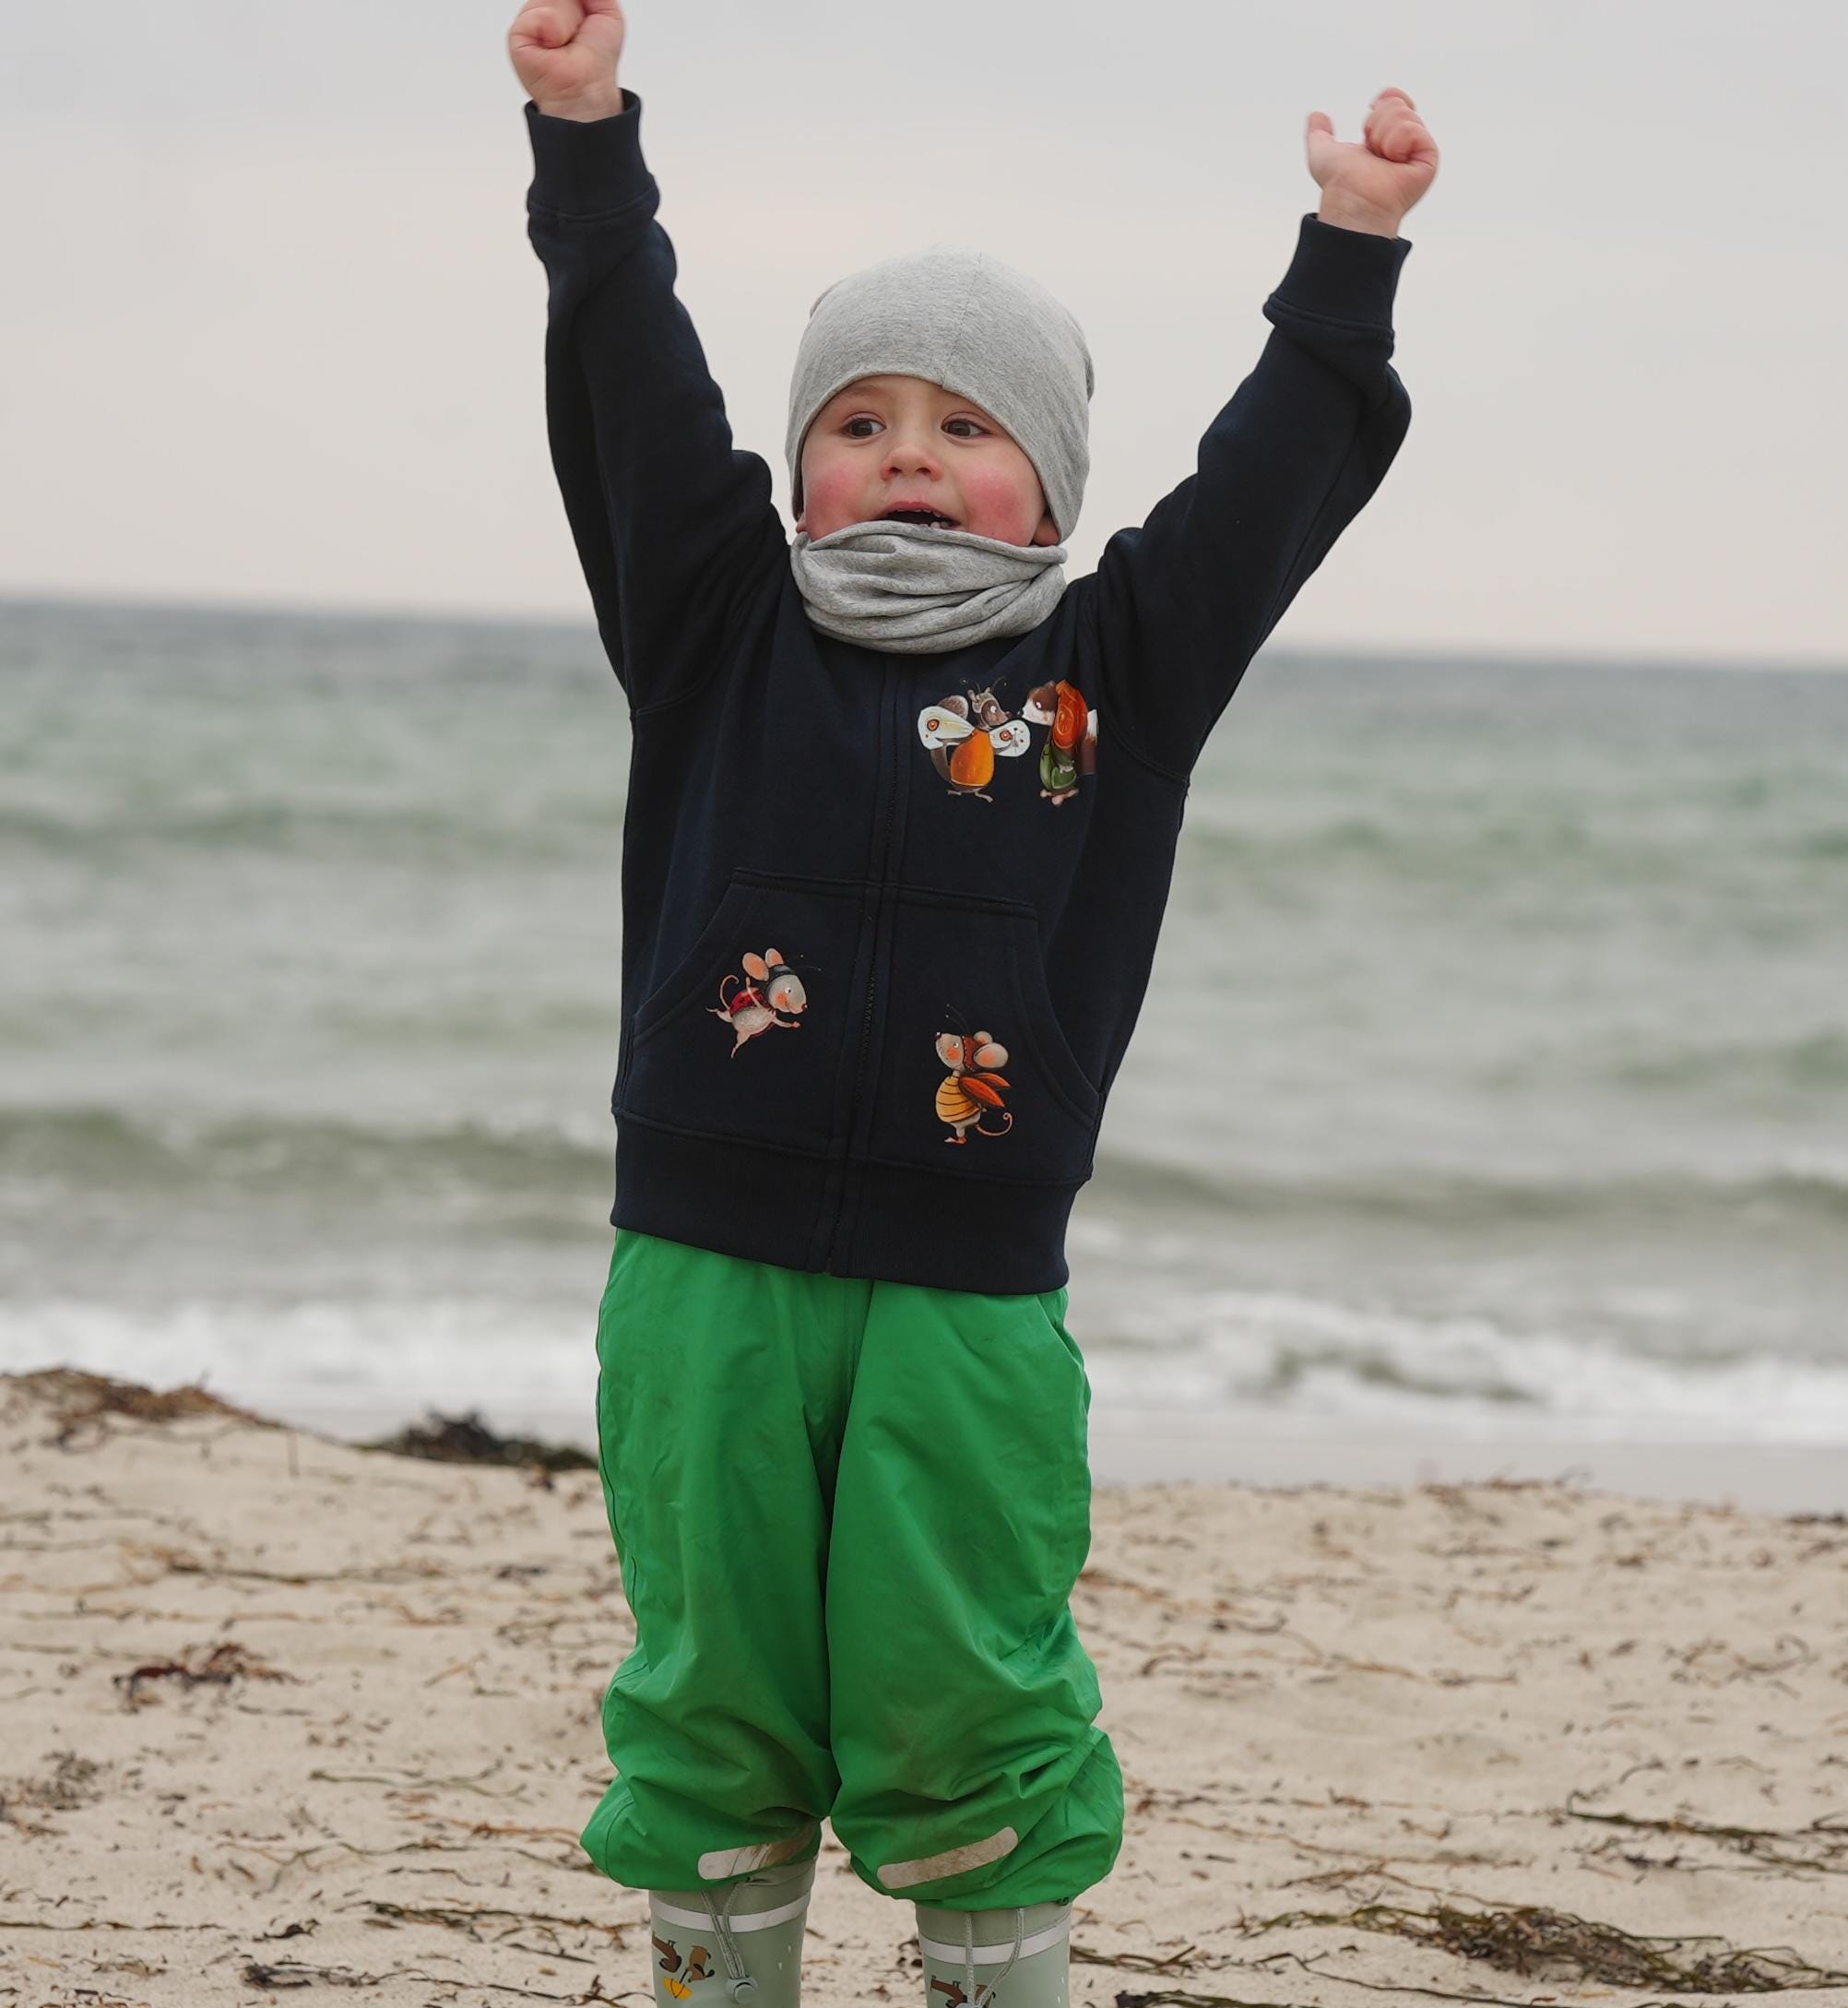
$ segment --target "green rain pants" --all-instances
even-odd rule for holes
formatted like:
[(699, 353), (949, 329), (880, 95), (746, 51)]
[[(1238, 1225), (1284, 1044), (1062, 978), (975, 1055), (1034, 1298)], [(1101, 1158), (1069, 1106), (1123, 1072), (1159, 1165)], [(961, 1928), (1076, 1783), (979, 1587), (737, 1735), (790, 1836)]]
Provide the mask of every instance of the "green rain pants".
[(616, 1776), (580, 1838), (601, 1871), (631, 1888), (693, 1890), (818, 1854), (825, 1816), (863, 1883), (884, 1895), (976, 1911), (1069, 1900), (1108, 1876), (1122, 1842), (1123, 1787), (1112, 1743), (1095, 1724), (1101, 1693), (1068, 1603), (1089, 1547), (1088, 1377), (1064, 1320), (1068, 1292), (991, 1295), (795, 1270), (620, 1229), (598, 1326), (599, 1474), (637, 1640), (606, 1689), (602, 1729)]

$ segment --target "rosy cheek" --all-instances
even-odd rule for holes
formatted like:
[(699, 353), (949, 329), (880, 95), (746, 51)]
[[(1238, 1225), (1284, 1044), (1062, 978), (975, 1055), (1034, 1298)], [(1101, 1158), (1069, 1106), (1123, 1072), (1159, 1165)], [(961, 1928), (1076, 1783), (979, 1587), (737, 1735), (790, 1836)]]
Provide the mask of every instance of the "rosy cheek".
[(861, 478), (851, 465), (823, 460), (804, 468), (804, 503), (811, 537), (818, 537), (861, 519)]
[(1038, 520), (1033, 509), (1035, 481), (1029, 466), (1021, 474), (999, 466), (961, 470), (960, 484), (967, 523), (978, 532), (1022, 542), (1031, 535)]

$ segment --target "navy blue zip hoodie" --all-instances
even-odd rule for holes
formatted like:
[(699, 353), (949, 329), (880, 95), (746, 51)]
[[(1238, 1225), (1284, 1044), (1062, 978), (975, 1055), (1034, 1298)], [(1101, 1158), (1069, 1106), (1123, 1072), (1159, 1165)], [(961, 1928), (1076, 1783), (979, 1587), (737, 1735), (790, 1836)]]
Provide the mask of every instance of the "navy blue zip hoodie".
[(1395, 457), (1411, 410), (1391, 358), (1392, 297), (1409, 243), (1301, 218), (1294, 260), (1262, 311), (1273, 328), (1255, 367), (1205, 432), (1194, 472), (1108, 549), (1036, 630), (937, 655), (898, 655), (827, 638), (808, 623), (764, 459), (734, 447), (722, 400), (675, 286), (676, 262), (640, 147), (640, 100), (631, 91), (622, 114), (579, 123), (525, 108), (536, 168), (527, 199), (529, 237), (550, 278), (545, 392), (551, 451), (603, 645), (630, 707), (632, 754), (622, 856), (622, 1013), (615, 1088), (616, 1225), (797, 1269), (992, 1293), (1048, 1292), (1067, 1283), (1064, 1234), (1147, 985), (1193, 765), (1248, 663)]

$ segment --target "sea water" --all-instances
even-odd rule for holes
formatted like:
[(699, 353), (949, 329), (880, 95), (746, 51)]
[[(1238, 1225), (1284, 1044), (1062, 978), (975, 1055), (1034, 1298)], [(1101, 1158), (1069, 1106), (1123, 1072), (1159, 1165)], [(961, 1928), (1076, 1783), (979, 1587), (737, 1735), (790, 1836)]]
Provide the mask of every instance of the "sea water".
[[(1323, 656), (1272, 649), (1250, 668), (1195, 774), (1155, 976), (1070, 1232), (1071, 1317), (1101, 1407), (1223, 1416), (1230, 1428), (1566, 1426), (1593, 1435), (1848, 1444), (1848, 674), (1758, 668)], [(230, 1399), (395, 1421), (427, 1408), (589, 1415), (595, 1308), (608, 1258), (627, 718), (590, 626), (10, 600), (0, 605), (0, 1368), (73, 1363), (161, 1384), (197, 1379)]]

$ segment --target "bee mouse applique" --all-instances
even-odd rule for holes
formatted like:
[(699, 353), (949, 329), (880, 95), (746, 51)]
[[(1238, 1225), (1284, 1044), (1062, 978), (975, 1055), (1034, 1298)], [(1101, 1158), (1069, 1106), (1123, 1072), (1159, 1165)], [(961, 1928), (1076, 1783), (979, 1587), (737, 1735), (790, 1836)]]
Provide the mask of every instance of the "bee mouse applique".
[[(950, 1070), (936, 1088), (935, 1108), (939, 1119), (951, 1126), (945, 1143), (966, 1146), (969, 1129), (983, 1136), (1002, 1136), (1013, 1126), (1013, 1113), (1005, 1110), (1001, 1092), (1011, 1085), (999, 1069), (1009, 1062), (1007, 1048), (992, 1040), (987, 1030), (977, 1030), (972, 1034), (940, 1033), (934, 1041), (937, 1055)], [(983, 1128), (980, 1118), (988, 1110), (999, 1111), (1005, 1118), (1001, 1128)]]

